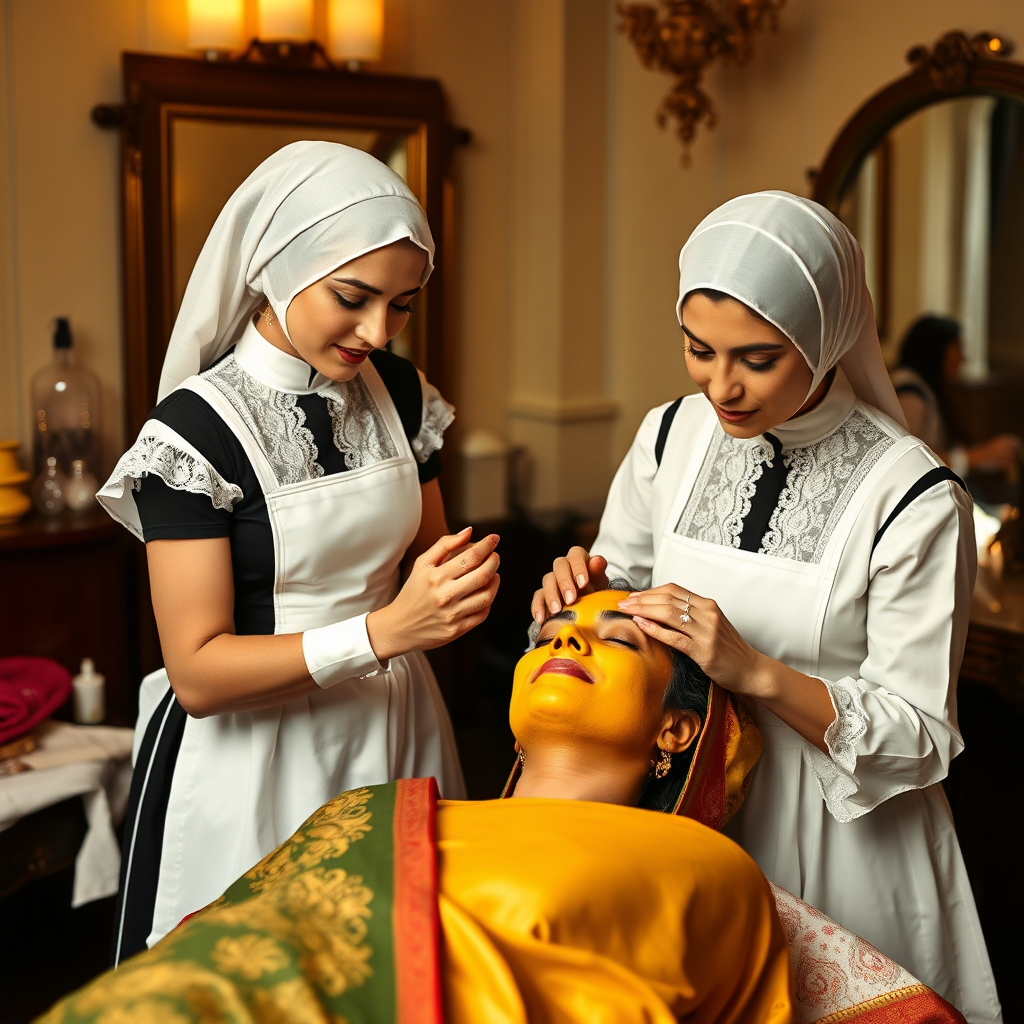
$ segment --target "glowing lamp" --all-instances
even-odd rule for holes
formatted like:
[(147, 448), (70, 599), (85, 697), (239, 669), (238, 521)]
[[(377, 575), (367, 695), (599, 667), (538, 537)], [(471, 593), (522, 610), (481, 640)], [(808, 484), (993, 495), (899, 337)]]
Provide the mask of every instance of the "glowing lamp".
[(384, 0), (330, 0), (329, 15), (329, 48), (331, 56), (336, 60), (357, 64), (364, 61), (380, 61), (382, 52), (384, 20)]
[(312, 0), (259, 0), (259, 38), (266, 40), (276, 40), (294, 42), (305, 42), (313, 36), (313, 7)]
[(229, 51), (239, 48), (243, 40), (244, 0), (187, 0), (188, 32), (189, 48), (206, 51)]

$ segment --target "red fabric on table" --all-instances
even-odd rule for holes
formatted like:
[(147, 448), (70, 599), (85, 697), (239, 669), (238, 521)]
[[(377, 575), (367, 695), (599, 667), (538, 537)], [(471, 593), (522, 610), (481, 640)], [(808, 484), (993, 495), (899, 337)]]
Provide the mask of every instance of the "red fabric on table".
[(0, 743), (5, 743), (27, 733), (65, 703), (72, 691), (71, 674), (61, 665), (47, 658), (33, 657), (0, 658)]

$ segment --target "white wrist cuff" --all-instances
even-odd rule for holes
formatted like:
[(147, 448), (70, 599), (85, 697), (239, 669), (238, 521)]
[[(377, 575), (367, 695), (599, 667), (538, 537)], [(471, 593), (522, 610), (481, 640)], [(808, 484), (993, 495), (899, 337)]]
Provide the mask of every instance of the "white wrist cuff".
[(961, 445), (956, 445), (949, 452), (949, 468), (962, 479), (968, 474), (969, 468), (969, 459), (967, 449)]
[(324, 689), (347, 679), (367, 677), (387, 670), (387, 666), (381, 666), (372, 648), (366, 626), (366, 613), (359, 616), (303, 632), (302, 637), (303, 654), (308, 671), (316, 683)]

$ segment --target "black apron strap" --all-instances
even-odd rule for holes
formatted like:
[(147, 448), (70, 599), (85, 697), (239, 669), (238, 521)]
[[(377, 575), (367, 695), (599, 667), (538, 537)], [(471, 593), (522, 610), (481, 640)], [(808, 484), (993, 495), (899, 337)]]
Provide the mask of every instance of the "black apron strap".
[(966, 491), (966, 486), (962, 480), (946, 466), (940, 466), (929, 471), (914, 483), (900, 500), (875, 535), (872, 547), (872, 554), (888, 528), (891, 524), (906, 507), (919, 496), (937, 484), (944, 481), (952, 481)]
[(170, 688), (155, 708), (147, 724), (134, 768), (125, 823), (122, 858), (110, 965), (117, 967), (123, 960), (146, 949), (146, 940), (152, 930), (160, 866), (165, 820), (175, 766), (187, 718)]
[(681, 396), (665, 409), (663, 414), (654, 448), (654, 453), (657, 467), (660, 466), (671, 427), (682, 400)]

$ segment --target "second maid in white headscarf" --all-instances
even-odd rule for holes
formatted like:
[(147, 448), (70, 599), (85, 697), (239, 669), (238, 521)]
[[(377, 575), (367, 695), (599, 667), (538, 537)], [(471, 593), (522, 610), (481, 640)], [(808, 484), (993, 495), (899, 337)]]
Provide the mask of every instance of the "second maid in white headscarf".
[(940, 782), (963, 745), (956, 722), (955, 687), (966, 636), (976, 561), (971, 502), (962, 485), (920, 441), (908, 435), (881, 356), (859, 246), (844, 226), (823, 207), (781, 191), (735, 198), (704, 219), (681, 251), (678, 308), (689, 373), (701, 392), (650, 411), (614, 480), (592, 554), (577, 548), (556, 562), (534, 602), (538, 619), (607, 573), (657, 588), (620, 605), (653, 635), (689, 654), (717, 683), (752, 700), (765, 748), (748, 796), (730, 831), (771, 879), (862, 936), (951, 1001), (973, 1022), (999, 1020), (999, 1005), (969, 883)]
[(153, 602), (166, 668), (144, 680), (117, 917), (116, 961), (154, 942), (284, 840), (321, 804), (343, 791), (400, 777), (436, 777), (445, 796), (463, 796), (463, 783), (447, 714), (423, 651), (449, 641), (485, 618), (497, 586), (496, 537), (486, 538), (446, 563), (446, 555), (468, 539), (448, 536), (438, 483), (438, 451), (453, 411), (411, 364), (383, 349), (405, 324), (432, 268), (433, 243), (423, 212), (402, 179), (368, 154), (336, 144), (303, 141), (284, 148), (260, 165), (229, 200), (210, 233), (191, 277), (166, 355), (157, 407), (99, 495), (108, 511), (147, 544)]

